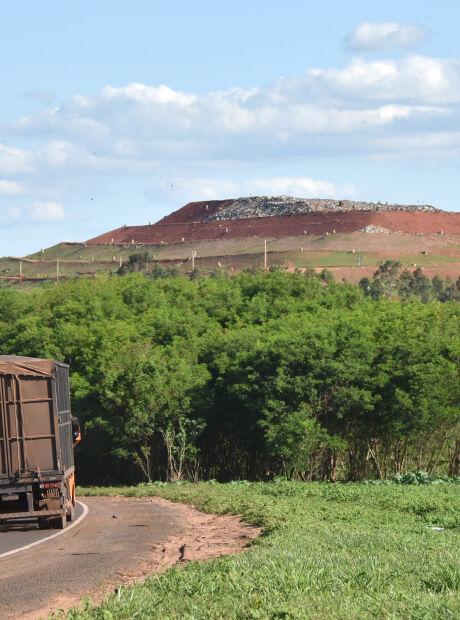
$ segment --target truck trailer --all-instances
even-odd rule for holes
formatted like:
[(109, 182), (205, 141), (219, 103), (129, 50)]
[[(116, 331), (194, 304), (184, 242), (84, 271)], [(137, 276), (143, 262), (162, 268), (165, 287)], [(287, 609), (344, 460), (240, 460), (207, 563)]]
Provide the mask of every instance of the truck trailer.
[(71, 415), (69, 385), (69, 365), (53, 360), (14, 356), (0, 356), (0, 526), (20, 520), (38, 519), (39, 529), (55, 528), (63, 529), (68, 521), (72, 521), (75, 513), (75, 472), (73, 447), (80, 439), (79, 421)]

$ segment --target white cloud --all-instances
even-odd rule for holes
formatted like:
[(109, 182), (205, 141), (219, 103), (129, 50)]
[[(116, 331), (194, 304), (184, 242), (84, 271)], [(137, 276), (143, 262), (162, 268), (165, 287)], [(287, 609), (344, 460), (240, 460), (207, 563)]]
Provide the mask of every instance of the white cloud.
[(355, 188), (351, 183), (339, 188), (329, 181), (317, 180), (306, 177), (272, 177), (270, 178), (255, 178), (239, 182), (234, 182), (224, 179), (190, 178), (174, 178), (171, 184), (161, 183), (149, 189), (146, 193), (148, 198), (155, 202), (160, 200), (174, 203), (203, 200), (214, 200), (232, 198), (239, 196), (258, 195), (288, 195), (309, 198), (315, 197), (319, 198), (346, 197), (352, 196), (355, 192)]
[(355, 58), (344, 68), (319, 69), (309, 70), (303, 83), (296, 86), (297, 93), (306, 83), (315, 94), (315, 98), (324, 97), (334, 98), (342, 102), (342, 107), (346, 106), (346, 101), (354, 101), (359, 109), (374, 101), (397, 103), (403, 101), (409, 101), (412, 108), (416, 110), (417, 105), (428, 106), (433, 105), (460, 104), (460, 64), (459, 60), (429, 58), (421, 55), (410, 55), (398, 60), (378, 60), (370, 61), (360, 58)]
[(289, 195), (299, 197), (314, 198), (312, 197), (327, 198), (349, 195), (354, 193), (354, 188), (351, 184), (339, 189), (333, 183), (320, 180), (314, 180), (307, 177), (276, 177), (267, 179), (254, 179), (244, 184), (248, 194), (277, 195)]
[(161, 182), (152, 186), (145, 192), (148, 199), (154, 202), (160, 200), (164, 202), (186, 202), (194, 200), (216, 200), (234, 197), (239, 191), (239, 184), (225, 179), (212, 179), (196, 177), (174, 177), (170, 183)]
[[(176, 91), (163, 84), (156, 87), (150, 86), (140, 83), (132, 83), (124, 87), (115, 88), (110, 86), (105, 87), (102, 91), (102, 95), (108, 99), (134, 101), (143, 105), (154, 105), (159, 104), (164, 105), (173, 104), (187, 107), (196, 100), (196, 96)], [(84, 99), (82, 103), (87, 103)]]
[(28, 218), (33, 221), (44, 222), (55, 222), (65, 219), (65, 212), (61, 203), (49, 201), (35, 201), (27, 210)]
[(23, 186), (19, 182), (0, 180), (0, 195), (8, 196), (21, 194), (24, 190)]
[(291, 120), (291, 138), (295, 130), (312, 133), (329, 132), (348, 132), (381, 126), (389, 125), (395, 121), (402, 119), (443, 116), (449, 115), (450, 111), (446, 108), (431, 106), (416, 106), (393, 104), (377, 107), (354, 110), (333, 108), (323, 110), (315, 106), (307, 105), (293, 106)]
[[(419, 55), (411, 55), (398, 60), (368, 60), (356, 58), (343, 68), (309, 69), (303, 76), (277, 80), (267, 88), (236, 89), (199, 95), (184, 93), (162, 86), (155, 87), (134, 83), (121, 88), (106, 87), (94, 96), (77, 95), (41, 115), (26, 117), (6, 128), (9, 135), (48, 138), (48, 144), (37, 154), (37, 158), (54, 166), (68, 165), (95, 169), (114, 166), (117, 160), (126, 165), (130, 161), (134, 167), (167, 159), (184, 160), (196, 157), (239, 157), (248, 150), (271, 155), (284, 153), (286, 149), (303, 142), (307, 134), (328, 134), (379, 130), (403, 122), (426, 124), (454, 115), (460, 103), (460, 62), (456, 60), (435, 59)], [(15, 154), (10, 150), (3, 157), (11, 169), (26, 165), (20, 152)]]
[(20, 174), (30, 172), (31, 168), (31, 156), (29, 152), (16, 147), (12, 147), (0, 144), (0, 172), (4, 175), (9, 175)]
[(17, 221), (20, 217), (21, 211), (18, 207), (14, 206), (8, 206), (6, 207), (2, 207), (0, 211), (0, 222), (4, 224), (8, 224)]
[(48, 223), (62, 221), (65, 217), (65, 212), (61, 203), (49, 201), (34, 201), (34, 202), (22, 205), (9, 205), (0, 207), (0, 222), (7, 224), (12, 224), (20, 221), (23, 223), (27, 222)]
[(345, 42), (347, 48), (356, 51), (375, 51), (394, 48), (412, 49), (416, 47), (430, 36), (430, 31), (423, 26), (415, 24), (402, 24), (390, 21), (388, 22), (363, 22), (358, 25), (347, 38)]
[[(399, 158), (429, 157), (434, 144), (437, 157), (449, 158), (458, 153), (457, 129), (460, 125), (460, 61), (410, 54), (399, 59), (353, 59), (343, 67), (309, 68), (303, 75), (278, 79), (266, 87), (238, 88), (201, 94), (187, 93), (162, 85), (156, 86), (134, 83), (119, 87), (107, 86), (93, 95), (76, 95), (41, 113), (1, 127), (8, 144), (0, 145), (0, 171), (2, 182), (13, 184), (0, 186), (0, 193), (15, 192), (21, 185), (43, 202), (65, 200), (69, 186), (88, 193), (94, 180), (149, 175), (154, 185), (157, 179), (176, 179), (182, 190), (170, 191), (170, 180), (162, 189), (156, 184), (156, 192), (186, 200), (199, 196), (208, 199), (262, 192), (326, 196), (344, 194), (345, 188), (330, 187), (327, 182), (293, 178), (253, 179), (244, 184), (214, 179), (220, 166), (230, 170), (236, 163), (261, 170), (266, 163), (311, 158), (361, 155), (370, 158)], [(63, 212), (56, 209), (46, 216), (39, 210), (35, 212), (35, 219), (62, 218)], [(9, 146), (23, 139), (27, 147)]]

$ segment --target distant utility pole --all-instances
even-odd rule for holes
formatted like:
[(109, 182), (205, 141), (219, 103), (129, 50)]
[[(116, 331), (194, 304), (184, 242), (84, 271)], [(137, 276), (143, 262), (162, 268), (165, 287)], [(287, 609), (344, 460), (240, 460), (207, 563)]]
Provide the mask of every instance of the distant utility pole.
[(20, 260), (19, 263), (19, 281), (21, 285), (22, 283), (23, 274), (22, 269), (22, 260)]
[(192, 271), (194, 271), (195, 267), (195, 262), (196, 252), (197, 254), (196, 250), (192, 250), (191, 254), (192, 264)]
[(361, 255), (358, 255), (358, 267), (361, 267)]
[(59, 280), (59, 259), (57, 259), (56, 268), (56, 282), (60, 281)]
[(268, 270), (267, 269), (267, 241), (265, 238), (264, 243), (264, 271)]

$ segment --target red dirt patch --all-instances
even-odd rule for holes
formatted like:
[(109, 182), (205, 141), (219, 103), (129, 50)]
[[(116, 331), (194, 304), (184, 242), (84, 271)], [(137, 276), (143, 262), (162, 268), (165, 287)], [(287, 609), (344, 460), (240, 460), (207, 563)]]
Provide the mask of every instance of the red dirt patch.
[(204, 222), (204, 218), (224, 208), (230, 201), (192, 202), (153, 225), (122, 227), (89, 240), (88, 244), (133, 243), (177, 243), (219, 239), (254, 237), (279, 237), (297, 235), (323, 235), (335, 231), (339, 233), (352, 233), (366, 226), (373, 225), (393, 231), (428, 234), (433, 233), (460, 234), (460, 213), (391, 211), (383, 212), (369, 211), (321, 212), (293, 215), (277, 216)]
[(227, 200), (217, 200), (205, 201), (191, 202), (185, 205), (185, 206), (160, 220), (159, 224), (174, 224), (181, 223), (200, 222), (206, 218), (224, 209), (232, 203), (234, 199), (229, 199)]

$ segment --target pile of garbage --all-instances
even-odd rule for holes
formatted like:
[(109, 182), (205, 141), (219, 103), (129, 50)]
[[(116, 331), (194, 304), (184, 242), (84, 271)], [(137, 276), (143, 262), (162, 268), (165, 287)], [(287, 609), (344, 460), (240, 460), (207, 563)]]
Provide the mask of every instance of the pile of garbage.
[(366, 226), (361, 228), (357, 230), (357, 232), (370, 233), (381, 233), (388, 234), (391, 232), (389, 229), (376, 225), (368, 225)]
[(293, 215), (329, 211), (341, 212), (352, 211), (411, 211), (438, 212), (439, 210), (430, 205), (409, 205), (355, 201), (346, 200), (297, 198), (288, 196), (253, 196), (251, 197), (242, 197), (235, 200), (221, 210), (207, 217), (202, 221), (215, 221), (263, 217)]

